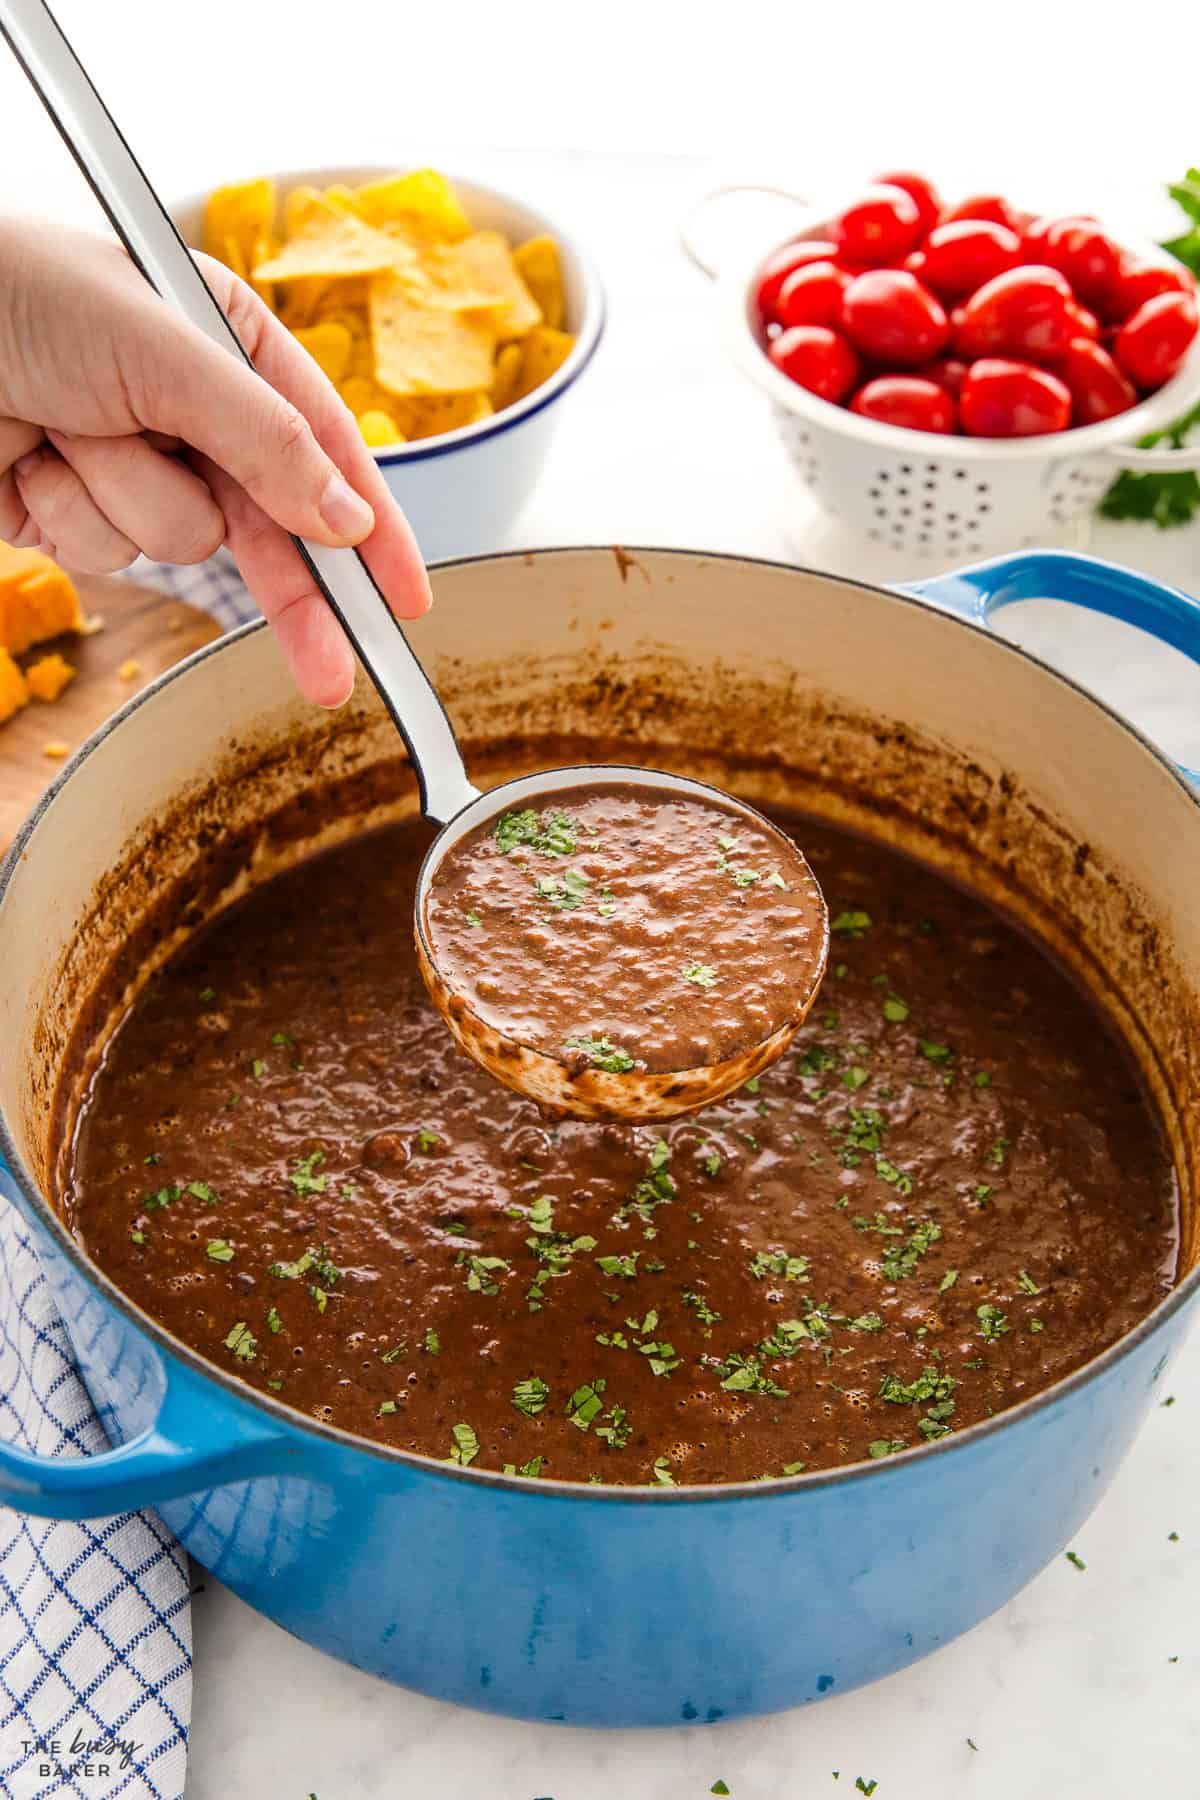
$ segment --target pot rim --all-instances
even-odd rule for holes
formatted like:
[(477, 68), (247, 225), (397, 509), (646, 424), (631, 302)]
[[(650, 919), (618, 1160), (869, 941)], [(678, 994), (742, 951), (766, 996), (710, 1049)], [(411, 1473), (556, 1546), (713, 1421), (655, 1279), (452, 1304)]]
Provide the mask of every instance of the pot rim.
[[(1130, 1330), (1071, 1373), (1015, 1405), (944, 1438), (880, 1458), (773, 1479), (674, 1487), (581, 1483), (458, 1466), (441, 1459), (390, 1446), (304, 1415), (197, 1352), (136, 1305), (88, 1255), (42, 1194), (26, 1167), (0, 1108), (0, 1154), (37, 1221), (75, 1270), (111, 1307), (190, 1374), (220, 1386), (239, 1405), (262, 1413), (272, 1422), (328, 1446), (360, 1452), (428, 1474), (512, 1490), (534, 1498), (633, 1504), (666, 1503), (712, 1504), (765, 1498), (862, 1480), (876, 1473), (962, 1452), (989, 1435), (1026, 1421), (1109, 1372), (1171, 1319), (1200, 1292), (1200, 1261)], [(790, 576), (810, 577), (877, 595), (904, 606), (935, 613), (950, 625), (982, 635), (999, 653), (1024, 660), (1095, 706), (1160, 764), (1199, 810), (1200, 794), (1166, 753), (1104, 700), (1039, 657), (976, 622), (910, 594), (872, 582), (770, 558), (669, 546), (621, 545), (622, 555), (683, 558), (770, 570)], [(105, 740), (153, 696), (209, 658), (235, 650), (238, 642), (269, 627), (260, 617), (206, 644), (148, 683), (88, 737), (45, 790), (0, 861), (0, 908), (42, 817), (67, 782)], [(434, 571), (529, 558), (612, 555), (612, 544), (586, 544), (478, 553), (430, 564)]]

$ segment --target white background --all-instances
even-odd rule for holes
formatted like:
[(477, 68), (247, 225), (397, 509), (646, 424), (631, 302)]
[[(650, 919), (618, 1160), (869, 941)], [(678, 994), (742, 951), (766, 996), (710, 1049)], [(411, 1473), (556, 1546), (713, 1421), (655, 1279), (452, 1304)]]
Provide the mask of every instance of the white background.
[[(155, 182), (171, 198), (241, 174), (324, 163), (439, 161), (523, 192), (561, 214), (596, 253), (611, 295), (612, 330), (564, 428), (553, 468), (508, 541), (627, 540), (744, 549), (899, 579), (917, 570), (873, 561), (819, 518), (798, 492), (754, 396), (743, 388), (714, 340), (704, 289), (674, 247), (679, 215), (710, 181), (750, 176), (822, 191), (891, 163), (926, 167), (952, 191), (1004, 186), (1025, 203), (1132, 215), (1149, 235), (1172, 228), (1160, 185), (1200, 159), (1200, 19), (1191, 0), (1100, 10), (1026, 0), (1007, 5), (711, 5), (619, 0), (588, 8), (337, 0), (211, 0), (196, 10), (151, 0), (60, 0), (59, 14)], [(608, 1735), (533, 1728), (440, 1707), (340, 1668), (259, 1620), (210, 1581), (198, 1602), (191, 1800), (383, 1800), (693, 1800), (722, 1776), (737, 1800), (853, 1796), (856, 1775), (878, 1779), (878, 1800), (1035, 1800), (1200, 1795), (1200, 1452), (1196, 1443), (1200, 1342), (1171, 1374), (1178, 1404), (1155, 1414), (1120, 1479), (1078, 1541), (1088, 1572), (1059, 1561), (1001, 1614), (927, 1662), (875, 1688), (777, 1719), (690, 1733)], [(1200, 685), (1193, 670), (1122, 631), (1035, 604), (1013, 628), (1108, 691), (1181, 755), (1200, 765)], [(0, 204), (86, 222), (92, 203), (33, 99), (0, 54)], [(1093, 533), (1092, 548), (1200, 589), (1200, 535), (1118, 526)]]

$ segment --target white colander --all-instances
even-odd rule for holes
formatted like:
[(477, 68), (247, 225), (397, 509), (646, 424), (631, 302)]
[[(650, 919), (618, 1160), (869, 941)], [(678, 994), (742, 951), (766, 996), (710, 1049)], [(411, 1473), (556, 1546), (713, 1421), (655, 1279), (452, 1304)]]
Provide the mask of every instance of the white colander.
[[(1180, 449), (1134, 449), (1137, 439), (1174, 421), (1200, 399), (1200, 336), (1194, 341), (1183, 366), (1157, 393), (1115, 418), (1062, 433), (1019, 439), (997, 440), (919, 432), (881, 424), (824, 401), (792, 382), (771, 364), (762, 346), (755, 294), (762, 267), (774, 250), (799, 237), (819, 237), (845, 201), (811, 205), (782, 189), (746, 184), (714, 190), (696, 209), (682, 231), (684, 247), (698, 267), (717, 280), (721, 320), (739, 366), (768, 395), (779, 434), (800, 477), (823, 507), (856, 531), (901, 550), (957, 559), (979, 552), (1060, 538), (1092, 508), (1120, 468), (1175, 471), (1200, 468), (1200, 444)], [(786, 237), (760, 242), (718, 270), (697, 235), (704, 212), (721, 198), (748, 193), (771, 194), (801, 208), (801, 217)], [(1120, 234), (1117, 240), (1141, 262), (1171, 265), (1174, 260), (1155, 244)]]

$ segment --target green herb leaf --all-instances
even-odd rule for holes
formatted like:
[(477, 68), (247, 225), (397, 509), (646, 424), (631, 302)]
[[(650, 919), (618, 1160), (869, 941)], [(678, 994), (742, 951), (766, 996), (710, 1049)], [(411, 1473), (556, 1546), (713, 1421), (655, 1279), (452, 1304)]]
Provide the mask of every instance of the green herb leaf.
[(211, 986), (206, 986), (199, 991), (198, 997), (201, 1002), (207, 1004), (216, 1000), (216, 990)]
[(604, 1413), (602, 1422), (595, 1425), (595, 1436), (605, 1441), (614, 1449), (622, 1449), (628, 1442), (632, 1432), (626, 1409), (615, 1403)]
[(717, 979), (717, 972), (712, 966), (697, 962), (684, 967), (682, 972), (684, 979), (693, 984), (704, 989), (710, 989), (716, 985)]
[(1065, 1557), (1078, 1571), (1085, 1571), (1087, 1567), (1086, 1562), (1076, 1553), (1072, 1550), (1065, 1553)]
[(572, 1036), (564, 1040), (564, 1048), (569, 1051), (576, 1051), (584, 1055), (592, 1066), (611, 1073), (626, 1073), (634, 1067), (634, 1059), (622, 1048), (613, 1044), (608, 1037)]
[(628, 1280), (634, 1280), (638, 1274), (637, 1263), (640, 1252), (635, 1251), (627, 1255), (612, 1254), (596, 1258), (596, 1265), (606, 1274)]
[(246, 1323), (240, 1322), (234, 1325), (224, 1340), (224, 1346), (232, 1351), (237, 1360), (249, 1361), (256, 1359), (257, 1341)]
[(417, 1143), (419, 1152), (423, 1154), (432, 1154), (435, 1148), (441, 1141), (439, 1133), (422, 1128), (417, 1131)]
[(905, 1440), (896, 1438), (892, 1439), (884, 1439), (873, 1440), (868, 1446), (868, 1456), (874, 1459), (882, 1458), (899, 1452), (907, 1448)]
[(982, 1335), (986, 1341), (994, 1341), (1011, 1329), (1007, 1316), (991, 1303), (983, 1303), (976, 1310), (976, 1315), (980, 1323)]
[(454, 1443), (449, 1460), (453, 1463), (466, 1467), (475, 1459), (479, 1451), (479, 1442), (474, 1430), (468, 1423), (456, 1423), (452, 1428), (451, 1433)]
[(268, 1311), (266, 1320), (269, 1331), (273, 1334), (279, 1334), (283, 1328), (282, 1318), (275, 1307), (271, 1306)]
[(392, 1399), (386, 1399), (380, 1403), (377, 1416), (383, 1416), (394, 1415), (398, 1410), (398, 1404), (396, 1400)]
[(893, 993), (889, 993), (885, 999), (883, 1009), (885, 1018), (890, 1022), (901, 1023), (908, 1019), (910, 1012), (910, 1007), (901, 997)]
[(466, 924), (473, 928), (482, 928), (482, 921), (478, 914), (473, 911), (468, 911), (465, 915)]
[(424, 1350), (431, 1355), (439, 1355), (441, 1350), (440, 1338), (434, 1328), (428, 1327), (424, 1335)]
[(855, 939), (861, 939), (872, 926), (872, 917), (866, 912), (859, 909), (841, 912), (831, 923), (830, 931)]
[(531, 1417), (537, 1415), (544, 1407), (550, 1392), (548, 1384), (536, 1375), (516, 1382), (512, 1394), (512, 1404), (519, 1411)]
[(953, 1288), (958, 1279), (959, 1273), (958, 1269), (950, 1269), (944, 1275), (939, 1285), (938, 1292), (943, 1293), (948, 1291)]
[(223, 1239), (212, 1239), (207, 1242), (206, 1249), (206, 1254), (209, 1259), (217, 1263), (227, 1264), (233, 1262), (235, 1255), (235, 1251), (228, 1241)]
[(567, 1403), (566, 1411), (569, 1421), (582, 1431), (587, 1431), (597, 1416), (603, 1411), (604, 1405), (602, 1397), (606, 1384), (605, 1378), (597, 1377), (593, 1382), (583, 1384), (574, 1391)]
[(493, 1278), (494, 1273), (498, 1271), (508, 1272), (512, 1266), (506, 1259), (495, 1256), (483, 1256), (472, 1254), (466, 1258), (468, 1273), (466, 1285), (469, 1291), (482, 1293), (491, 1297), (499, 1292), (499, 1285)]
[(324, 1159), (324, 1152), (318, 1149), (306, 1157), (298, 1159), (287, 1179), (299, 1194), (316, 1193), (325, 1193), (326, 1179), (325, 1175), (314, 1175), (313, 1171)]
[(541, 821), (533, 808), (502, 815), (493, 830), (493, 835), (500, 849), (507, 855), (520, 846), (526, 846), (540, 853), (563, 856), (574, 854), (579, 826), (563, 811), (542, 814)]
[(1018, 1275), (1018, 1287), (1024, 1293), (1031, 1296), (1042, 1294), (1043, 1290), (1023, 1268)]
[(935, 1063), (946, 1063), (953, 1060), (953, 1052), (949, 1047), (920, 1037), (918, 1043), (921, 1054), (928, 1060)]
[(672, 1486), (676, 1485), (670, 1469), (670, 1462), (668, 1456), (661, 1455), (654, 1460), (652, 1471), (655, 1481), (663, 1485)]

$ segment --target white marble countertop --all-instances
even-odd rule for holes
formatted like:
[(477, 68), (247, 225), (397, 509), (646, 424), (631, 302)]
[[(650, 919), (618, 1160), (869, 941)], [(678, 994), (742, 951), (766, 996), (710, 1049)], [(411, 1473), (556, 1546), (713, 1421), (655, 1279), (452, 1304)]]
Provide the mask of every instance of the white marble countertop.
[[(1044, 1800), (1128, 1800), (1151, 1793), (1200, 1795), (1200, 1338), (1173, 1369), (1176, 1404), (1156, 1410), (1120, 1476), (1073, 1546), (1088, 1565), (1083, 1573), (1061, 1558), (1000, 1613), (933, 1657), (877, 1686), (771, 1719), (660, 1733), (602, 1733), (518, 1724), (436, 1704), (343, 1667), (282, 1634), (204, 1574), (194, 1605), (195, 1690), (189, 1800), (409, 1800), (699, 1800), (722, 1778), (735, 1800), (834, 1800), (876, 1780), (878, 1800)], [(849, 540), (820, 516), (793, 478), (757, 395), (741, 382), (716, 342), (703, 283), (677, 253), (675, 227), (686, 205), (719, 175), (770, 172), (768, 134), (749, 120), (735, 160), (728, 118), (706, 138), (694, 98), (675, 98), (680, 133), (721, 152), (702, 163), (662, 154), (674, 139), (637, 88), (629, 118), (601, 127), (583, 101), (577, 126), (558, 108), (542, 131), (536, 65), (520, 88), (521, 120), (507, 129), (493, 83), (491, 112), (478, 62), (504, 52), (491, 31), (481, 39), (466, 127), (442, 159), (559, 210), (592, 245), (609, 288), (612, 320), (600, 357), (567, 410), (552, 469), (507, 541), (515, 545), (611, 540), (747, 551), (894, 582), (921, 574), (921, 565)], [(195, 190), (212, 177), (325, 159), (403, 161), (409, 144), (450, 136), (456, 120), (408, 108), (402, 83), (390, 95), (409, 128), (399, 133), (379, 116), (350, 132), (351, 92), (302, 142), (279, 98), (305, 59), (322, 53), (324, 10), (288, 9), (307, 51), (290, 40), (254, 117), (223, 107), (220, 150), (174, 130), (178, 111), (146, 77), (147, 40), (136, 55), (103, 56), (114, 16), (145, 34), (166, 14), (137, 0), (92, 11), (73, 0), (60, 7), (164, 192)], [(1036, 601), (1006, 614), (1010, 633), (1096, 686), (1180, 757), (1200, 766), (1200, 676), (1189, 663), (1125, 628)], [(86, 219), (88, 197), (7, 68), (0, 89), (0, 199)], [(1159, 92), (1158, 137), (1130, 129), (1131, 153), (1107, 157), (1102, 194), (1078, 157), (1059, 181), (1078, 202), (1101, 207), (1110, 191), (1152, 231), (1168, 225), (1150, 184), (1196, 156)], [(1200, 533), (1111, 526), (1094, 530), (1086, 547), (1195, 588), (1200, 586)], [(223, 70), (220, 25), (249, 32), (237, 69), (228, 64), (235, 93), (275, 10), (214, 1), (197, 24), (192, 94)], [(555, 135), (571, 143), (649, 145), (657, 155), (492, 153), (485, 142)], [(1038, 172), (1058, 144), (1035, 128), (1026, 143), (1004, 146), (1001, 167), (1034, 172), (1024, 188), (1053, 203)], [(875, 104), (861, 158), (842, 158), (852, 172), (894, 155)], [(905, 158), (946, 167), (943, 136), (924, 118)], [(981, 183), (997, 161), (978, 147), (953, 159), (963, 185)], [(510, 50), (551, 33), (547, 16), (511, 24)], [(642, 31), (648, 10), (619, 3), (615, 11)], [(805, 142), (826, 146), (828, 116), (817, 117)], [(365, 35), (365, 4), (342, 6)], [(468, 0), (463, 17), (478, 24), (483, 10)]]

